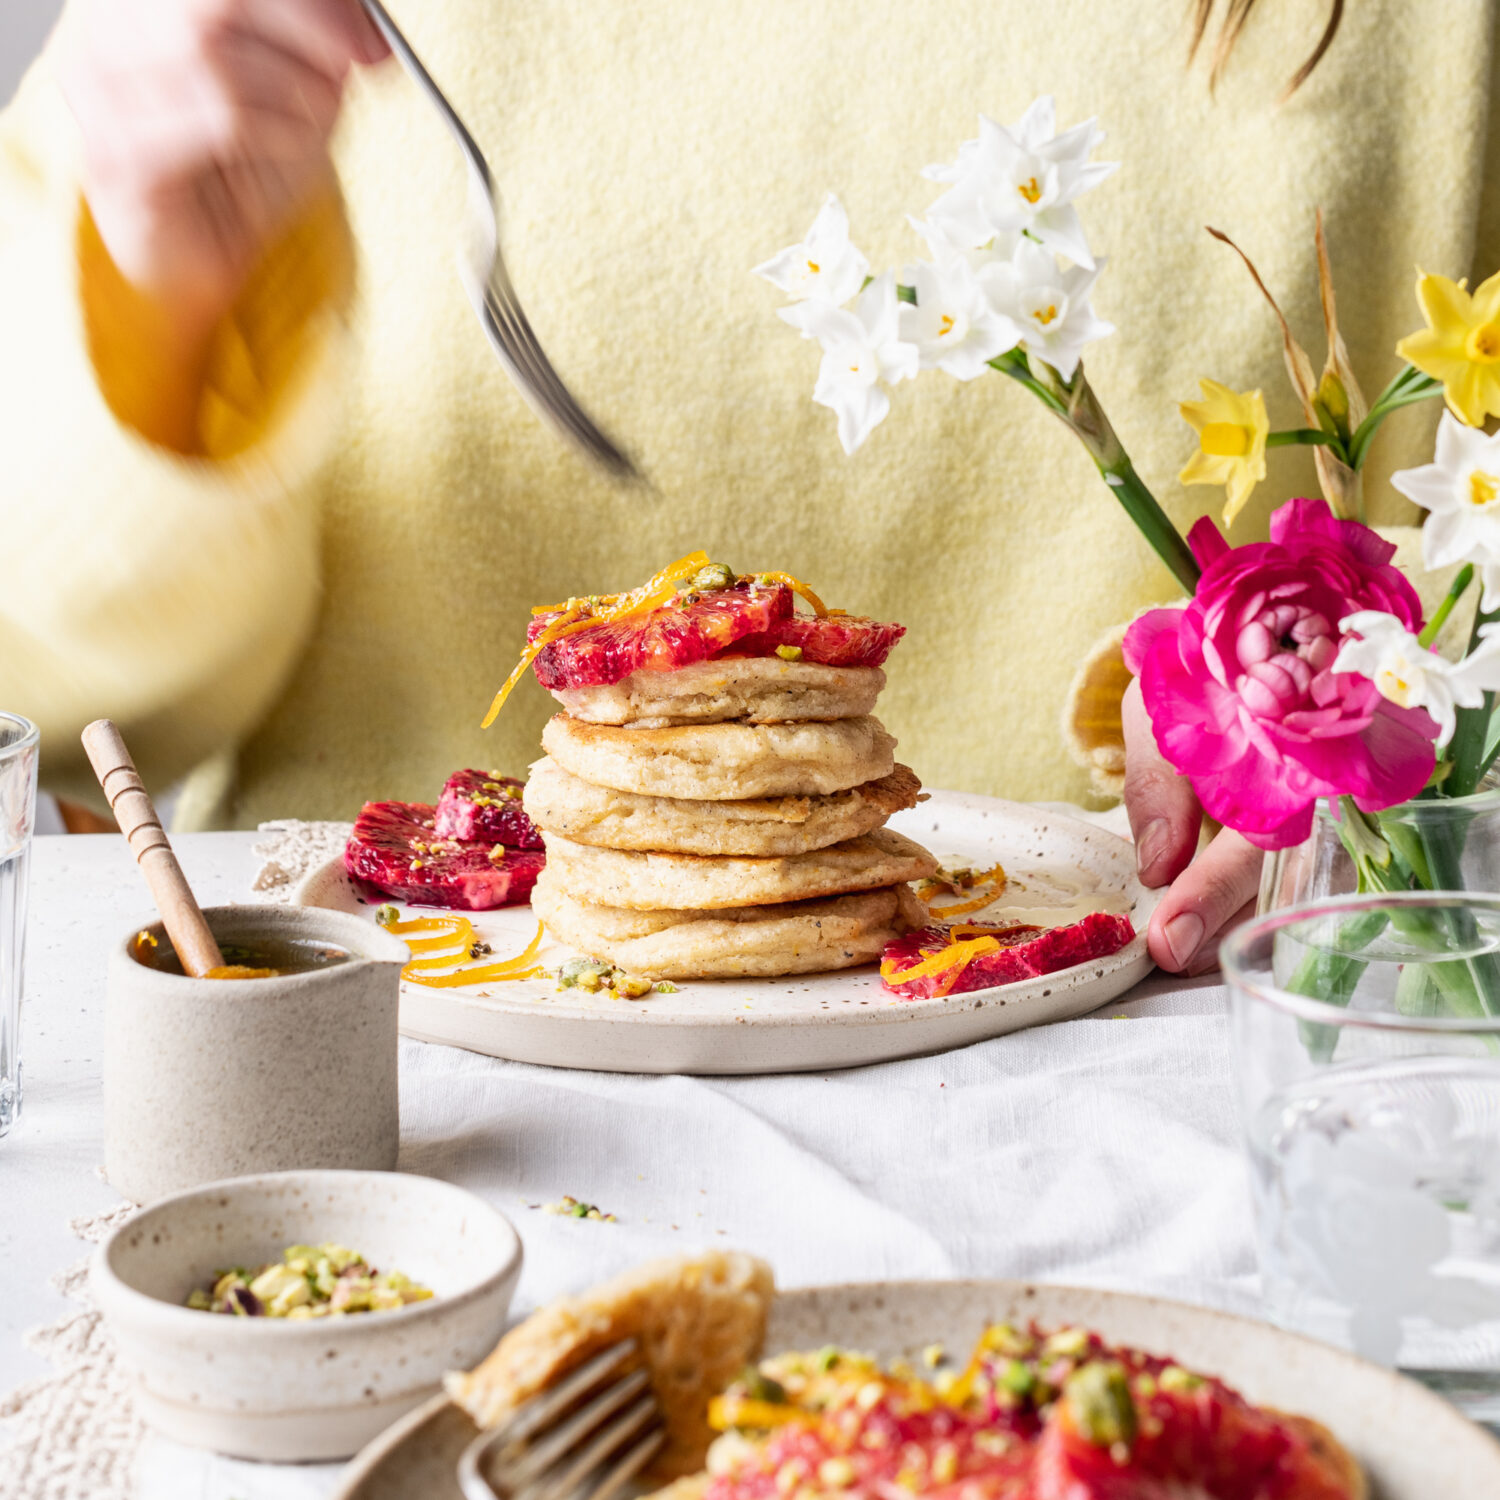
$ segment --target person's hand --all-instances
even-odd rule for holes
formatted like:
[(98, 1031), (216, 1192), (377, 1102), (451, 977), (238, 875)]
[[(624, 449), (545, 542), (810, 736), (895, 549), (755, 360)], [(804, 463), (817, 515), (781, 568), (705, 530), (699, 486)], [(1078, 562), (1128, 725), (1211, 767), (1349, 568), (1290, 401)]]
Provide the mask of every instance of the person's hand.
[(210, 330), (232, 304), (256, 258), (332, 178), (328, 146), (350, 64), (374, 62), (386, 55), (386, 46), (356, 0), (85, 0), (62, 40), (59, 74), (65, 97), (81, 128), (84, 146), (84, 193), (105, 245), (125, 279), (151, 296), (175, 324), (186, 346)]
[(1192, 787), (1160, 754), (1137, 682), (1132, 681), (1122, 705), (1126, 758), (1124, 798), (1136, 844), (1140, 881), (1149, 888), (1171, 885), (1149, 921), (1148, 942), (1151, 958), (1164, 970), (1195, 975), (1216, 967), (1219, 939), (1230, 927), (1251, 914), (1258, 889), (1263, 853), (1229, 828), (1219, 832), (1195, 860), (1203, 814)]

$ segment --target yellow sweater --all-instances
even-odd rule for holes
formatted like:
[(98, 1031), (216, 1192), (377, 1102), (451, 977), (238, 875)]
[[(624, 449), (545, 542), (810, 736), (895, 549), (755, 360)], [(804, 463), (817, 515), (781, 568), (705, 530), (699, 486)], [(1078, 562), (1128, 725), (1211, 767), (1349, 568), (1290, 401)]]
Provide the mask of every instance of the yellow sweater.
[[(528, 683), (488, 733), (477, 723), (518, 650), (531, 604), (636, 583), (663, 561), (699, 546), (740, 569), (794, 570), (837, 605), (907, 624), (880, 711), (927, 783), (1023, 798), (1080, 796), (1087, 778), (1067, 757), (1058, 726), (1070, 677), (1100, 632), (1175, 589), (1075, 444), (1024, 391), (999, 377), (964, 386), (936, 372), (894, 391), (894, 413), (852, 460), (840, 452), (831, 414), (810, 404), (817, 352), (774, 317), (779, 295), (748, 269), (801, 234), (832, 189), (876, 267), (914, 259), (921, 247), (904, 222), (940, 191), (917, 174), (973, 133), (979, 111), (1014, 120), (1037, 92), (1055, 92), (1062, 124), (1098, 114), (1121, 170), (1084, 207), (1091, 244), (1110, 258), (1094, 303), (1121, 331), (1089, 354), (1090, 373), (1140, 470), (1180, 525), (1222, 504), (1221, 493), (1176, 484), (1193, 439), (1174, 412), (1202, 374), (1266, 391), (1274, 426), (1294, 425), (1275, 326), (1234, 256), (1202, 232), (1212, 222), (1247, 248), (1320, 361), (1312, 240), (1314, 207), (1325, 208), (1352, 359), (1372, 393), (1395, 371), (1394, 342), (1415, 325), (1414, 266), (1460, 275), (1500, 264), (1500, 126), (1492, 109), (1492, 5), (1484, 0), (1361, 0), (1309, 84), (1281, 109), (1275, 97), (1323, 27), (1327, 0), (1266, 0), (1256, 8), (1216, 100), (1184, 67), (1185, 0), (869, 0), (855, 8), (787, 1), (407, 0), (392, 7), (489, 152), (505, 202), (507, 256), (525, 304), (563, 375), (657, 482), (659, 496), (614, 488), (535, 421), (492, 358), (452, 266), (465, 186), (443, 127), (393, 66), (357, 80), (340, 128), (338, 156), (348, 220), (326, 206), (269, 259), (223, 332), (198, 421), (210, 459), (186, 460), (151, 446), (123, 419), (142, 398), (129, 299), (77, 205), (74, 129), (43, 58), (0, 124), (0, 701), (41, 723), (46, 783), (76, 796), (89, 784), (76, 734), (100, 713), (120, 721), (157, 787), (206, 762), (184, 815), (190, 824), (351, 815), (364, 797), (433, 798), (449, 770), (467, 764), (521, 771), (552, 701)], [(1378, 514), (1396, 516), (1385, 475), (1428, 454), (1435, 406), (1394, 418), (1380, 440), (1368, 486)], [(1274, 503), (1315, 486), (1307, 450), (1281, 450), (1235, 534), (1249, 539)]]

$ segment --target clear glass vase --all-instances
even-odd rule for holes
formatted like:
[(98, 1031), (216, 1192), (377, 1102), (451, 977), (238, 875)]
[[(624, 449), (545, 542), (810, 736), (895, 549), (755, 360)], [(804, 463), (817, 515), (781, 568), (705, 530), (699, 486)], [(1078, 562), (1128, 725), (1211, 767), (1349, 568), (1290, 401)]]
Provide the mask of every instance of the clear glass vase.
[[(1474, 893), (1500, 893), (1500, 778), (1492, 775), (1469, 797), (1417, 799), (1373, 816), (1392, 851), (1393, 860), (1383, 889), (1458, 890)], [(1319, 802), (1311, 835), (1303, 844), (1265, 856), (1257, 908), (1260, 915), (1328, 897), (1353, 894), (1370, 889), (1368, 879), (1362, 886), (1357, 862), (1350, 851), (1337, 805)]]

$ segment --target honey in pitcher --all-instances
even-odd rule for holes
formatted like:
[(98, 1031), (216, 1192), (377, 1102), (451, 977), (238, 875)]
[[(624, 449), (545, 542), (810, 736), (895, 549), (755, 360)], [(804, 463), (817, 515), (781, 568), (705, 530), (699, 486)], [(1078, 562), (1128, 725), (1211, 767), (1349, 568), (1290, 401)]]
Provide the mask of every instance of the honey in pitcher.
[[(303, 938), (288, 938), (270, 935), (250, 941), (221, 941), (220, 948), (225, 967), (205, 977), (230, 979), (289, 976), (337, 966), (355, 957), (350, 951), (330, 942)], [(136, 961), (159, 972), (180, 975), (186, 972), (168, 937), (158, 938), (143, 929), (131, 943), (130, 953)]]

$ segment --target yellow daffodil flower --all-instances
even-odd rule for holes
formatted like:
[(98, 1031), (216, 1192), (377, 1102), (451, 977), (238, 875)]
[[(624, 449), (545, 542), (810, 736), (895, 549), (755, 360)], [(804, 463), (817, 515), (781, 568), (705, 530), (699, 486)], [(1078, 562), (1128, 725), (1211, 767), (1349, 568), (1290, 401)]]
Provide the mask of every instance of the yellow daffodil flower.
[(1487, 414), (1500, 415), (1500, 273), (1490, 277), (1470, 295), (1465, 280), (1455, 282), (1443, 276), (1419, 272), (1416, 293), (1429, 327), (1408, 336), (1397, 345), (1397, 355), (1443, 384), (1446, 403), (1455, 416), (1470, 427), (1481, 427)]
[(1223, 516), (1225, 526), (1231, 524), (1266, 473), (1265, 451), (1269, 425), (1261, 390), (1239, 393), (1211, 379), (1200, 379), (1203, 401), (1179, 403), (1180, 415), (1198, 432), (1200, 447), (1178, 477), (1185, 484), (1213, 484), (1226, 486), (1227, 500)]

